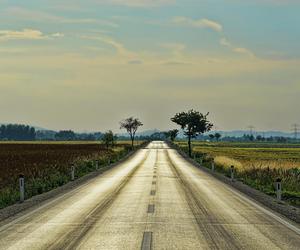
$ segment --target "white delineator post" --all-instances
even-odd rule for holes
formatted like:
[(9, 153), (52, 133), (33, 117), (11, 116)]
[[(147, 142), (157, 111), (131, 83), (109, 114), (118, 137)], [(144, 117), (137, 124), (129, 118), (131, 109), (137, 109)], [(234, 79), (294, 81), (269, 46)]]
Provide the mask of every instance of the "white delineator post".
[(95, 162), (95, 167), (97, 171), (99, 168), (99, 161), (97, 159)]
[(215, 169), (215, 165), (214, 160), (212, 160), (211, 165), (211, 170), (214, 171)]
[(25, 189), (24, 176), (25, 175), (21, 174), (19, 176), (19, 180), (20, 196), (20, 202), (24, 202), (25, 196)]
[(282, 182), (280, 178), (277, 178), (275, 183), (276, 187), (276, 193), (278, 202), (279, 201), (281, 201), (282, 195)]
[(75, 177), (75, 167), (73, 163), (71, 166), (71, 181), (74, 181)]
[(234, 181), (234, 166), (231, 166), (231, 181)]

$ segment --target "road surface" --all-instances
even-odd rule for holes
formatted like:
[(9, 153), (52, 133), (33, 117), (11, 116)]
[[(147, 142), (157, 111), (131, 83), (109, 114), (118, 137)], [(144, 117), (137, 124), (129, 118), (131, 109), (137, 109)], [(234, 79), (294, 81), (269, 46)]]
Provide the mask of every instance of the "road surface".
[(40, 207), (15, 218), (10, 222), (0, 227), (0, 249), (130, 249), (253, 249), (300, 249), (300, 231), (298, 225), (294, 225), (260, 206), (204, 172), (191, 165), (174, 150), (168, 148), (164, 142), (153, 142), (146, 148), (140, 150), (133, 156), (125, 162), (73, 190), (48, 201)]

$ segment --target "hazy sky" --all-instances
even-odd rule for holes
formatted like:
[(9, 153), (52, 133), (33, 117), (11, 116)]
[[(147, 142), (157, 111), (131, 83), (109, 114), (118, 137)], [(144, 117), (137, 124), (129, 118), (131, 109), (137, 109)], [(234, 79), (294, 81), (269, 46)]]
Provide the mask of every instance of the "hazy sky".
[(245, 129), (252, 124), (259, 130), (267, 129), (290, 130), (292, 123), (300, 123), (300, 1), (294, 0), (77, 0), (0, 0), (0, 123), (14, 122), (19, 123), (27, 123), (53, 129), (100, 130), (114, 129), (118, 133), (118, 124), (121, 119), (131, 115), (138, 116), (145, 124), (144, 129), (155, 128), (166, 129), (172, 126), (170, 118), (174, 113), (192, 108), (204, 112), (211, 112), (210, 117), (219, 129), (227, 130), (236, 129)]

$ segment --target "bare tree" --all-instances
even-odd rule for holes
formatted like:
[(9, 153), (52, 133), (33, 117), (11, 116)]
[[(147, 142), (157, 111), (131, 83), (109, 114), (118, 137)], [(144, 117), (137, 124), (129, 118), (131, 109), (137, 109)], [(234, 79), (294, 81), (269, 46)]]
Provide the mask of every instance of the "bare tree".
[(140, 126), (143, 126), (142, 122), (137, 118), (130, 117), (126, 119), (125, 120), (120, 122), (120, 129), (126, 129), (126, 130), (130, 136), (132, 144), (132, 150), (134, 147), (134, 143), (135, 135), (137, 131)]

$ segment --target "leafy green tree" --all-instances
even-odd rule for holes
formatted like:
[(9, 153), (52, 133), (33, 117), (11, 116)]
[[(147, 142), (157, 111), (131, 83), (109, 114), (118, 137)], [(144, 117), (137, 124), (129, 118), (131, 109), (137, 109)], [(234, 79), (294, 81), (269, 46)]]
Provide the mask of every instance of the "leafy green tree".
[(171, 121), (179, 125), (184, 132), (188, 139), (189, 154), (190, 158), (192, 156), (191, 141), (192, 138), (196, 138), (198, 135), (208, 131), (210, 131), (213, 126), (214, 125), (207, 120), (208, 113), (204, 115), (198, 111), (190, 110), (188, 112), (184, 112), (178, 113), (172, 118), (171, 117)]
[(166, 137), (167, 139), (167, 135), (166, 132), (156, 132), (150, 135), (150, 137), (151, 140), (165, 140)]
[(256, 140), (258, 141), (262, 141), (262, 137), (263, 138), (261, 135), (257, 135), (259, 136), (256, 136)]
[(172, 142), (175, 140), (178, 135), (179, 131), (178, 129), (172, 129), (174, 130), (170, 130), (168, 131), (170, 139)]
[(164, 131), (166, 132), (163, 132), (165, 139), (170, 139), (170, 132), (168, 131)]
[(214, 137), (215, 137), (218, 142), (219, 140), (222, 136), (220, 133), (215, 133)]
[(137, 118), (130, 117), (120, 122), (120, 129), (126, 129), (126, 130), (129, 135), (131, 139), (132, 145), (132, 150), (134, 147), (134, 143), (135, 135), (139, 127), (143, 126), (143, 123)]
[(215, 137), (215, 135), (213, 134), (209, 134), (209, 137), (212, 141)]
[(255, 139), (256, 138), (252, 135), (244, 134), (243, 137), (244, 140), (247, 141), (254, 141)]
[(114, 146), (117, 139), (117, 136), (115, 135), (114, 134), (110, 129), (109, 131), (103, 134), (102, 140), (104, 144), (105, 144), (107, 149), (110, 147), (108, 146), (112, 146), (112, 147)]
[(0, 140), (11, 140), (30, 141), (35, 140), (36, 136), (36, 132), (34, 127), (31, 127), (27, 125), (13, 124), (8, 124), (6, 125), (1, 125), (0, 128)]
[(62, 130), (55, 134), (55, 139), (61, 141), (72, 141), (76, 139), (76, 133), (71, 130)]
[(175, 129), (173, 130), (171, 130), (164, 132), (163, 133), (165, 137), (165, 139), (167, 139), (173, 141), (174, 141), (177, 136), (179, 132), (179, 130)]

